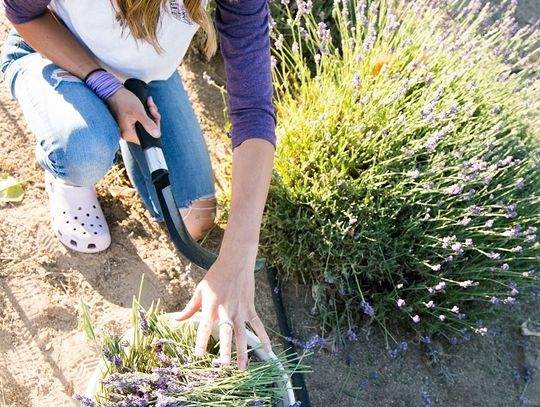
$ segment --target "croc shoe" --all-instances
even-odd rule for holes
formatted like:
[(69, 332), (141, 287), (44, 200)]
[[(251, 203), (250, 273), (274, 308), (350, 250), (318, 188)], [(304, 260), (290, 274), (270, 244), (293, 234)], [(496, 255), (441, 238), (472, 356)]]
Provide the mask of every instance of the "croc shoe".
[(95, 253), (105, 250), (110, 246), (111, 238), (107, 223), (93, 187), (82, 187), (69, 185), (56, 178), (45, 170), (45, 184), (49, 198), (51, 221), (54, 233), (63, 244), (73, 250), (85, 253)]

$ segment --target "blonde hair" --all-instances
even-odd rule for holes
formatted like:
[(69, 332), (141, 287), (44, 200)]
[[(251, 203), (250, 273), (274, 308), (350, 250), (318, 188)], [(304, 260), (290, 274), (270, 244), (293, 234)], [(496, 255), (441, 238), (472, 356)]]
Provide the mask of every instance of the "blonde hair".
[[(144, 40), (153, 45), (157, 52), (161, 53), (163, 50), (160, 46), (157, 39), (157, 30), (160, 16), (162, 9), (166, 7), (169, 0), (116, 0), (117, 6), (117, 20), (121, 23), (123, 28), (127, 27), (134, 38)], [(205, 40), (204, 53), (208, 59), (217, 51), (217, 45), (216, 32), (212, 20), (203, 5), (201, 0), (184, 0), (183, 2), (191, 19), (201, 27), (205, 34)]]

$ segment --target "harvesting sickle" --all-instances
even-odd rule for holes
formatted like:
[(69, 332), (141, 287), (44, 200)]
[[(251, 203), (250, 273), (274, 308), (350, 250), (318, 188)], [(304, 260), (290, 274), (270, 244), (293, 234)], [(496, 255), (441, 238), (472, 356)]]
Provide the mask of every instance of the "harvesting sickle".
[[(166, 226), (172, 240), (179, 252), (189, 260), (207, 271), (217, 259), (217, 255), (199, 245), (191, 236), (185, 225), (174, 198), (169, 178), (169, 173), (163, 152), (160, 139), (150, 135), (138, 121), (136, 127), (137, 136), (149, 170), (151, 174), (152, 182), (156, 190)], [(145, 107), (147, 114), (151, 117), (150, 111), (146, 103), (148, 92), (146, 82), (132, 78), (125, 81), (124, 86), (138, 97)], [(256, 259), (255, 268), (256, 272), (264, 270), (266, 260), (260, 257)]]

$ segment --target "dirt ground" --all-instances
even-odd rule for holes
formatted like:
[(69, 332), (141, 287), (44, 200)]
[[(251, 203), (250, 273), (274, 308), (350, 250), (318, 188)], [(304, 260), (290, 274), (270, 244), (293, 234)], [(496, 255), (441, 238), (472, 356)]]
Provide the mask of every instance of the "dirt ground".
[[(33, 180), (25, 184), (26, 194), (22, 203), (0, 206), (0, 407), (73, 406), (72, 392), (83, 392), (97, 361), (77, 323), (76, 307), (80, 298), (90, 304), (96, 327), (109, 327), (120, 330), (128, 326), (131, 298), (137, 293), (141, 277), (145, 278), (143, 305), (161, 297), (165, 310), (172, 311), (182, 308), (203, 272), (194, 265), (189, 273), (188, 263), (176, 253), (163, 228), (151, 220), (127, 180), (122, 167), (115, 167), (98, 186), (99, 196), (112, 233), (112, 246), (100, 255), (86, 255), (70, 251), (56, 240), (50, 228), (47, 202), (41, 169), (34, 162), (34, 140), (17, 105), (10, 97), (2, 83), (0, 87), (0, 172), (10, 173), (20, 180), (35, 176)], [(404, 329), (400, 340), (409, 341), (409, 349), (395, 360), (390, 359), (383, 335), (376, 327), (364, 326), (358, 340), (337, 351), (321, 348), (305, 360), (314, 370), (306, 378), (313, 406), (420, 406), (428, 404), (420, 392), (426, 392), (432, 406), (517, 406), (520, 397), (527, 400), (526, 406), (540, 406), (539, 338), (521, 335), (520, 324), (528, 318), (540, 323), (540, 305), (533, 295), (524, 296), (509, 315), (501, 315), (495, 336), (472, 339), (468, 344), (456, 346), (435, 342), (429, 346), (414, 343)], [(223, 134), (223, 103), (220, 93), (203, 82), (203, 71), (207, 72), (219, 82), (224, 83), (223, 69), (218, 59), (206, 64), (193, 52), (179, 69), (205, 133), (217, 179), (216, 186), (221, 197), (229, 187), (225, 176), (231, 152), (228, 140)], [(295, 337), (307, 340), (317, 332), (310, 311), (309, 289), (289, 284), (283, 292)], [(257, 277), (257, 309), (277, 343), (277, 328), (268, 285), (264, 275)], [(540, 13), (540, 0), (520, 1), (519, 17), (523, 21), (534, 20)], [(214, 250), (219, 246), (224, 226), (215, 229), (204, 245)], [(8, 24), (0, 13), (0, 46), (8, 29)], [(533, 372), (528, 381), (527, 368)]]

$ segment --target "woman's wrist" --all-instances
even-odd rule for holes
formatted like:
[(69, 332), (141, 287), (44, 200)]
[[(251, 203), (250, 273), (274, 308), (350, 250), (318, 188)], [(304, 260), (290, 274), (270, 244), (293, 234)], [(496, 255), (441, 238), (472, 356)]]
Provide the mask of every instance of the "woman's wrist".
[(93, 71), (88, 74), (85, 79), (85, 83), (89, 86), (92, 91), (105, 102), (115, 93), (121, 89), (125, 86), (113, 75), (105, 70), (101, 68)]

